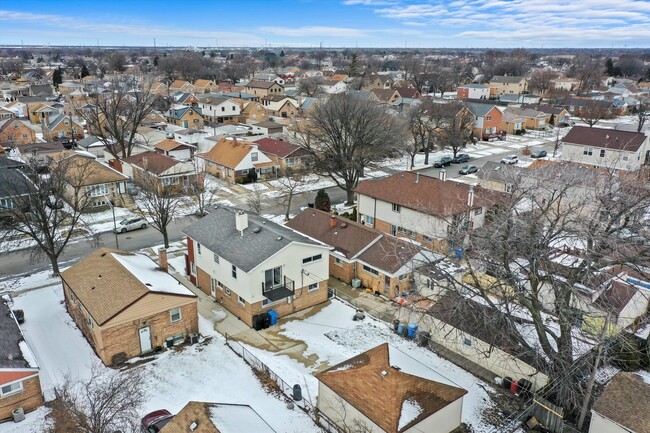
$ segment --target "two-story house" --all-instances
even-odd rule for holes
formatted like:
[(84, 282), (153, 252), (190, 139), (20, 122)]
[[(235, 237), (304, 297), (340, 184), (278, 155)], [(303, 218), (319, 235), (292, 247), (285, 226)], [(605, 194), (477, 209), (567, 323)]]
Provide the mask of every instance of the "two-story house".
[(611, 169), (631, 171), (637, 171), (650, 161), (650, 150), (649, 137), (642, 133), (583, 126), (574, 126), (562, 140), (562, 150), (561, 159)]
[(190, 82), (183, 80), (176, 80), (170, 84), (168, 89), (170, 93), (179, 92), (194, 92), (194, 87)]
[(70, 118), (70, 116), (59, 114), (53, 118), (49, 118), (49, 122), (44, 122), (42, 125), (43, 138), (46, 140), (51, 141), (62, 138), (76, 139), (80, 139), (84, 138), (83, 128), (80, 123)]
[(286, 118), (292, 118), (299, 113), (299, 105), (297, 101), (284, 95), (274, 94), (262, 97), (261, 100), (262, 104), (271, 115)]
[(478, 186), (446, 180), (446, 172), (441, 169), (440, 178), (435, 178), (411, 172), (401, 172), (385, 178), (369, 180), (360, 183), (355, 191), (358, 197), (358, 221), (391, 235), (413, 239), (426, 247), (443, 253), (448, 252), (450, 245), (448, 238), (464, 228), (475, 229), (483, 226), (486, 213), (494, 206), (498, 204), (501, 194), (493, 191), (486, 190)]
[(240, 140), (235, 137), (225, 137), (217, 142), (207, 153), (201, 153), (196, 155), (198, 167), (200, 171), (205, 171), (218, 177), (225, 179), (230, 182), (234, 183), (241, 179), (249, 178), (249, 174), (252, 170), (257, 173), (258, 177), (263, 177), (277, 173), (277, 163), (270, 158), (258, 149), (257, 145)]
[(250, 80), (246, 85), (245, 90), (246, 92), (259, 98), (266, 96), (270, 94), (284, 94), (284, 86), (273, 81)]
[(524, 94), (528, 89), (528, 83), (526, 78), (521, 76), (493, 76), (488, 84), (493, 90), (493, 94), (497, 95), (508, 94)]
[(16, 145), (22, 145), (35, 142), (35, 132), (20, 120), (12, 117), (10, 117), (0, 121), (0, 146), (12, 147)]
[(182, 231), (187, 237), (186, 271), (192, 282), (251, 327), (259, 328), (259, 320), (271, 310), (281, 317), (326, 301), (329, 274), (328, 247), (290, 229), (256, 215), (232, 207), (216, 206), (209, 209), (209, 214)]
[(172, 139), (166, 139), (154, 145), (154, 150), (159, 153), (166, 155), (179, 160), (187, 160), (191, 159), (194, 154), (196, 150), (196, 146), (190, 144), (182, 143)]
[(205, 120), (210, 123), (224, 123), (236, 121), (236, 120), (241, 113), (241, 105), (234, 100), (217, 94), (205, 94), (203, 95), (199, 95), (199, 103), (198, 105)]
[(167, 122), (185, 128), (202, 129), (204, 124), (202, 113), (200, 108), (182, 105), (175, 105), (169, 109), (166, 115)]
[(207, 93), (216, 92), (218, 89), (217, 84), (213, 80), (203, 79), (198, 79), (193, 83), (193, 88), (195, 93)]
[(484, 139), (488, 139), (495, 136), (503, 131), (503, 112), (496, 105), (488, 103), (466, 102), (465, 105), (476, 118), (473, 125), (472, 131), (474, 136)]
[(485, 100), (490, 99), (490, 93), (492, 88), (488, 86), (480, 84), (466, 84), (458, 86), (457, 91), (457, 97), (459, 100), (472, 99), (478, 99)]

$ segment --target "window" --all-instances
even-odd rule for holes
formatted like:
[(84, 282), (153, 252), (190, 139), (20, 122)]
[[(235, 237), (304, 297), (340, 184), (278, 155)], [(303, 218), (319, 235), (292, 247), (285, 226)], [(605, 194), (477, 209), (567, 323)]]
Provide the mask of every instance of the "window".
[(86, 194), (91, 197), (98, 197), (106, 195), (110, 194), (109, 193), (109, 188), (107, 184), (98, 184), (100, 185), (96, 185), (86, 186), (85, 188)]
[(291, 166), (290, 167), (294, 166), (298, 164), (298, 158), (296, 157), (290, 157), (292, 158), (287, 158), (286, 161), (287, 166)]
[(397, 230), (398, 233), (402, 234), (406, 234), (407, 230), (406, 229), (402, 227), (398, 227)]
[(230, 289), (226, 287), (224, 290), (227, 296), (230, 297), (231, 295), (231, 291)]
[(214, 262), (218, 264), (220, 259), (218, 255), (215, 253), (213, 253), (213, 258)]
[(475, 208), (474, 214), (477, 215), (481, 215), (482, 213), (482, 208), (477, 208), (476, 210)]
[(393, 212), (397, 212), (397, 213), (401, 212), (401, 205), (396, 204), (392, 204), (392, 208)]
[(241, 173), (244, 174), (248, 174), (248, 169), (245, 169), (241, 170)]
[(280, 266), (272, 269), (265, 270), (264, 291), (273, 290), (274, 288), (282, 286), (282, 267)]
[(623, 155), (622, 160), (624, 161), (628, 161), (628, 159), (629, 159), (627, 155)]
[(464, 338), (464, 345), (472, 347), (472, 343), (471, 339), (467, 338)]
[(391, 235), (395, 236), (397, 233), (397, 226), (393, 225), (391, 225)]
[(585, 147), (584, 149), (583, 147), (583, 155), (591, 156), (593, 153), (593, 148), (589, 147)]
[(194, 262), (192, 262), (191, 265), (191, 273), (192, 275), (196, 275), (196, 266)]
[(408, 278), (409, 274), (403, 274), (398, 277), (399, 281), (402, 281)]
[(4, 397), (5, 396), (17, 393), (22, 391), (23, 390), (23, 386), (22, 382), (16, 382), (11, 384), (3, 386), (0, 389), (0, 396)]
[(605, 149), (601, 149), (600, 152), (600, 156), (602, 159), (605, 155)]
[(429, 243), (433, 241), (433, 240), (430, 236), (424, 235), (423, 234), (422, 239), (424, 242), (428, 242)]
[(236, 111), (236, 107), (234, 106), (230, 107), (232, 108), (232, 111)]
[(89, 328), (93, 328), (93, 319), (89, 316), (87, 319), (87, 325), (88, 323)]
[(170, 314), (171, 322), (173, 323), (178, 322), (182, 319), (180, 307), (177, 307), (170, 310)]
[(222, 112), (225, 112), (225, 107), (221, 107)]
[(366, 265), (363, 265), (363, 269), (364, 271), (376, 276), (380, 275), (378, 274), (380, 273), (376, 270)]
[(201, 252), (201, 244), (199, 243), (197, 243), (197, 252), (200, 256)]
[(215, 293), (217, 288), (218, 282), (216, 279), (212, 278), (210, 278), (211, 289), (211, 293)]
[(162, 182), (163, 186), (168, 186), (177, 185), (179, 182), (179, 178), (177, 177), (166, 177), (162, 179)]
[(238, 296), (238, 302), (243, 306), (245, 305), (245, 301), (244, 298), (243, 298), (240, 296)]
[(322, 254), (318, 254), (310, 257), (304, 258), (302, 261), (303, 264), (306, 264), (318, 261), (322, 259)]
[(251, 161), (258, 161), (258, 152), (251, 152)]
[(342, 266), (343, 263), (341, 259), (336, 257), (334, 259), (335, 264), (339, 266)]
[(235, 279), (237, 279), (237, 269), (235, 265), (232, 265), (232, 277)]
[(365, 223), (369, 225), (373, 225), (375, 220), (375, 218), (371, 216), (366, 216), (365, 219)]
[(16, 208), (16, 206), (13, 200), (9, 198), (0, 198), (0, 209), (12, 209)]
[(311, 291), (318, 289), (319, 285), (318, 283), (313, 283), (308, 286), (308, 290)]
[(491, 116), (486, 116), (486, 121), (491, 121), (492, 120)]

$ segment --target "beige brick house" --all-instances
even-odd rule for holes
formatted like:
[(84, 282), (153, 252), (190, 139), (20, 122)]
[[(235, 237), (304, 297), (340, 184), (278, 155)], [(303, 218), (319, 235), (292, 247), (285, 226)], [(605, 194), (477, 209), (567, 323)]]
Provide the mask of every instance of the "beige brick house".
[(8, 118), (0, 121), (0, 145), (10, 147), (17, 145), (22, 145), (35, 142), (35, 132), (21, 121), (15, 118)]
[(260, 97), (266, 96), (272, 94), (284, 94), (284, 87), (281, 85), (273, 81), (251, 80), (246, 84), (245, 91), (250, 94), (255, 96)]
[(275, 433), (275, 431), (250, 405), (201, 402), (191, 401), (184, 406), (164, 428), (164, 433), (185, 433), (193, 431), (197, 433), (233, 433), (237, 432), (258, 433)]
[(151, 352), (165, 346), (183, 343), (190, 333), (198, 333), (197, 297), (167, 272), (167, 259), (165, 250), (161, 251), (160, 267), (146, 255), (105, 248), (101, 248), (61, 273), (67, 310), (100, 359), (107, 365), (119, 364), (130, 358)]

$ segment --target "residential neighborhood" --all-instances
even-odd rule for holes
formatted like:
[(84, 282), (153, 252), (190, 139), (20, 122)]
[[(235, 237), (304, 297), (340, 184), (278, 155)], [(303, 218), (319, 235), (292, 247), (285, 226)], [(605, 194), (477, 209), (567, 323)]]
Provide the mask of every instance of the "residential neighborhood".
[[(217, 5), (198, 2), (193, 20), (180, 20), (165, 1), (147, 11), (139, 4), (87, 6), (106, 18), (84, 18), (71, 2), (9, 5), (0, 14), (0, 319), (0, 433), (177, 433), (312, 432), (335, 433), (650, 433), (650, 165), (650, 60), (645, 27), (650, 15), (638, 2), (592, 5), (581, 0), (569, 10), (558, 2), (523, 13), (512, 4), (473, 2), (348, 1), (295, 3), (289, 8), (245, 2)], [(602, 23), (589, 9), (618, 23)], [(571, 34), (563, 21), (576, 16)]]

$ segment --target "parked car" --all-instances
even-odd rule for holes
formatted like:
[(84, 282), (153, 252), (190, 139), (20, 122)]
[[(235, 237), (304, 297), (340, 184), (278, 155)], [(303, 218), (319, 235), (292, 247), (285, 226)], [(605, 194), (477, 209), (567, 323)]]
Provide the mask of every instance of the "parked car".
[(452, 163), (464, 163), (469, 162), (470, 158), (471, 157), (467, 154), (459, 153), (461, 154), (457, 154), (452, 160)]
[(435, 161), (434, 160), (433, 167), (438, 168), (445, 166), (450, 166), (452, 162), (452, 158), (450, 157), (443, 157), (439, 159)]
[(141, 217), (136, 217), (134, 218), (126, 219), (119, 222), (113, 232), (120, 233), (126, 233), (124, 232), (140, 229), (145, 229), (147, 226), (147, 222), (145, 218)]
[(547, 152), (544, 150), (543, 150), (539, 149), (541, 150), (536, 150), (531, 153), (530, 157), (533, 158), (541, 158), (547, 156)]
[(127, 193), (132, 196), (136, 196), (140, 193), (139, 192), (137, 188), (134, 184), (130, 183), (129, 182), (126, 186)]
[(152, 412), (144, 416), (141, 421), (141, 429), (143, 433), (157, 433), (161, 431), (165, 425), (166, 425), (172, 420), (174, 416), (168, 411), (164, 409), (160, 409)]
[(464, 175), (475, 173), (478, 171), (478, 167), (473, 165), (465, 165), (459, 170), (459, 174)]
[(519, 160), (517, 155), (509, 155), (501, 159), (500, 163), (505, 164), (516, 164)]

